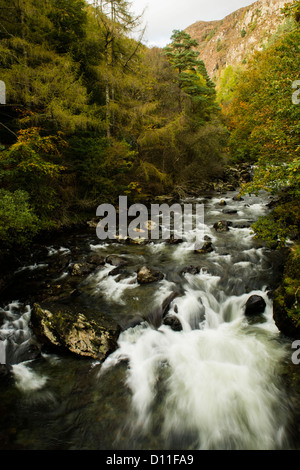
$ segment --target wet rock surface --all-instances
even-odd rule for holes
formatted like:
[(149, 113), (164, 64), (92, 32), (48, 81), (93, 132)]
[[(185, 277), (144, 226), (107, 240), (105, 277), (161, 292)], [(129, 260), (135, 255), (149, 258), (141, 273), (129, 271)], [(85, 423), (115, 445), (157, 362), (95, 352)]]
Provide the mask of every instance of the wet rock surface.
[(137, 274), (137, 282), (140, 284), (148, 284), (156, 282), (162, 280), (164, 277), (163, 273), (157, 270), (151, 269), (146, 266), (142, 266), (138, 271)]
[(226, 220), (222, 220), (220, 221), (215, 223), (213, 227), (217, 232), (225, 232), (229, 231), (230, 227), (232, 226), (232, 222)]
[(113, 351), (117, 348), (117, 342), (121, 329), (113, 320), (99, 313), (89, 314), (89, 318), (78, 310), (72, 308), (69, 306), (56, 304), (43, 305), (35, 304), (32, 313), (31, 321), (34, 332), (41, 343), (49, 347), (55, 347), (67, 350), (77, 355), (95, 359), (102, 361)]
[(245, 315), (247, 316), (251, 316), (260, 315), (264, 313), (266, 308), (266, 303), (264, 299), (260, 296), (256, 295), (252, 295), (247, 301), (245, 307)]

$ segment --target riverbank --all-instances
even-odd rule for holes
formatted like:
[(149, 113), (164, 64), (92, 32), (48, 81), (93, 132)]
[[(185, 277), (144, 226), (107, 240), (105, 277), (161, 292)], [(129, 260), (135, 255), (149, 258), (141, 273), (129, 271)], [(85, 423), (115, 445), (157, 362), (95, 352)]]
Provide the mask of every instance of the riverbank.
[[(192, 249), (195, 233), (188, 234), (187, 238), (176, 244), (164, 241), (136, 244), (99, 242), (93, 228), (87, 227), (66, 237), (62, 234), (34, 254), (29, 263), (18, 268), (1, 310), (2, 325), (1, 335), (6, 337), (12, 373), (11, 381), (0, 387), (1, 402), (5, 405), (5, 421), (1, 425), (5, 438), (1, 441), (12, 448), (41, 449), (73, 449), (222, 448), (288, 448), (291, 444), (290, 425), (296, 412), (296, 408), (291, 408), (287, 388), (291, 375), (282, 382), (282, 375), (290, 361), (290, 340), (279, 334), (273, 320), (270, 294), (280, 282), (283, 259), (279, 251), (270, 250), (251, 236), (251, 221), (268, 211), (269, 198), (246, 197), (237, 201), (238, 191), (199, 198), (205, 201), (205, 237), (211, 239), (211, 250), (199, 254)], [(37, 342), (31, 326), (36, 302), (53, 314), (63, 307), (69, 313), (73, 311), (81, 341), (88, 328), (85, 320), (98, 320), (104, 315), (120, 326), (118, 346), (103, 360), (71, 353), (57, 345), (55, 349)], [(247, 301), (255, 296), (260, 297), (259, 309), (264, 304), (264, 311), (252, 318), (244, 314)], [(229, 222), (226, 230), (219, 231), (214, 227), (225, 215)], [(138, 276), (141, 272), (153, 282), (139, 283)], [(230, 218), (223, 210), (231, 210)]]

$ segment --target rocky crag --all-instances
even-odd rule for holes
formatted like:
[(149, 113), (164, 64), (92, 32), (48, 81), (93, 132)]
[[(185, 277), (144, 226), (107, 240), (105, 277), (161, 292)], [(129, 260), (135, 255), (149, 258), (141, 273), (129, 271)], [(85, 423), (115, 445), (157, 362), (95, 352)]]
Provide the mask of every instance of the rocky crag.
[(215, 21), (198, 21), (185, 29), (191, 37), (197, 40), (199, 44), (198, 49), (201, 54), (201, 58), (205, 64), (209, 75), (217, 84), (222, 71), (228, 66), (234, 67), (246, 64), (248, 59), (254, 51), (263, 49), (279, 28), (284, 28), (285, 18), (280, 11), (286, 3), (291, 3), (293, 0), (259, 0), (248, 6), (240, 9), (226, 16), (223, 20)]

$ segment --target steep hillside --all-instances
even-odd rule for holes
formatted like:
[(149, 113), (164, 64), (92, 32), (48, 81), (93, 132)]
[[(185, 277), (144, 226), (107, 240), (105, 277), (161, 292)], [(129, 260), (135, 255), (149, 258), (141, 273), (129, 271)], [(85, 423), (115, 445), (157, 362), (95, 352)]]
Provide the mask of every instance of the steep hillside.
[(262, 49), (271, 37), (286, 20), (281, 13), (281, 8), (287, 3), (291, 3), (293, 0), (258, 0), (251, 5), (240, 9), (227, 16), (222, 20), (209, 22), (199, 21), (185, 29), (192, 37), (198, 41), (199, 45), (198, 49), (205, 64), (210, 77), (217, 82), (221, 72), (225, 68), (230, 65), (233, 66), (245, 64), (247, 62), (247, 58), (253, 51)]

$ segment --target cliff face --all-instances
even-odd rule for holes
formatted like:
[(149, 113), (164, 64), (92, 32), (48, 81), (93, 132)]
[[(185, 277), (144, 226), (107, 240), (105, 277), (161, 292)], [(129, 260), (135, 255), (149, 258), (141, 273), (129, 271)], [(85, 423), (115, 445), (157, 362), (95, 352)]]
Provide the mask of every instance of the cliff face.
[(193, 38), (197, 40), (199, 44), (198, 49), (201, 53), (200, 57), (204, 62), (211, 78), (217, 82), (221, 72), (225, 68), (230, 65), (235, 66), (245, 64), (248, 56), (252, 54), (255, 50), (261, 50), (271, 37), (285, 21), (284, 17), (281, 13), (281, 9), (286, 3), (290, 3), (294, 0), (259, 0), (249, 6), (242, 8), (227, 16), (223, 20), (207, 22), (203, 21), (198, 21), (184, 30)]

